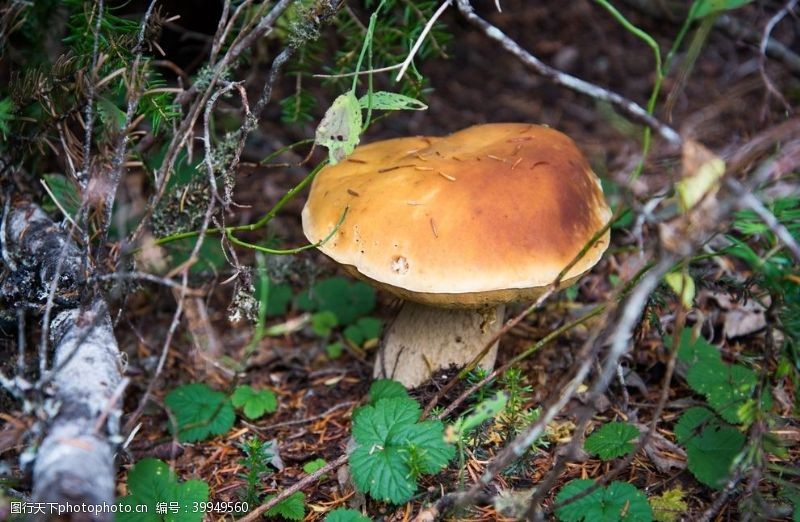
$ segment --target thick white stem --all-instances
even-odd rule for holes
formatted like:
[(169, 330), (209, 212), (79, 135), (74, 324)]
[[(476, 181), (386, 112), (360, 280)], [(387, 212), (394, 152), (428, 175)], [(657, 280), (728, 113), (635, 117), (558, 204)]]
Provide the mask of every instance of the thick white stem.
[[(406, 302), (392, 325), (388, 329), (375, 365), (374, 377), (391, 378), (411, 388), (421, 385), (429, 379), (439, 370), (454, 366), (460, 368), (472, 361), (482, 350), (502, 326), (504, 309), (503, 305), (487, 310), (469, 310), (436, 308), (411, 302)], [(480, 365), (488, 370), (493, 368), (497, 352), (497, 342), (481, 360)]]
[[(109, 435), (117, 435), (120, 412), (118, 404), (121, 393), (121, 376), (118, 350), (107, 307), (101, 299), (97, 299), (88, 311), (67, 310), (58, 314), (53, 322), (52, 332), (56, 345), (53, 363), (53, 396), (45, 404), (57, 412), (49, 424), (46, 435), (38, 449), (33, 472), (33, 497), (35, 502), (53, 503), (61, 505), (86, 503), (97, 506), (114, 502), (115, 471), (113, 458), (115, 443), (109, 440)], [(97, 514), (89, 520), (112, 520), (111, 514)]]

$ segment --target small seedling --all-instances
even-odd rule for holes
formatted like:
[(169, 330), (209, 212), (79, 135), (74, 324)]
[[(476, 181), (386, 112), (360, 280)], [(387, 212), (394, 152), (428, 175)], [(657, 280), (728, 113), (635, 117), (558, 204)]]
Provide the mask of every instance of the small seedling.
[(251, 507), (260, 503), (261, 497), (259, 490), (264, 478), (270, 471), (268, 466), (277, 455), (272, 441), (267, 442), (263, 441), (257, 437), (252, 437), (241, 443), (240, 448), (246, 457), (238, 461), (243, 468), (245, 472), (238, 475), (246, 481), (245, 488), (239, 492), (240, 499)]

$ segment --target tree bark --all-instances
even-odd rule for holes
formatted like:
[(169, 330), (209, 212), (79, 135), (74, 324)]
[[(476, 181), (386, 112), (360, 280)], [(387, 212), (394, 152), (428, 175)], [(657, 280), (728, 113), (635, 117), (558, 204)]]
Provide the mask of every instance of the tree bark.
[(115, 471), (113, 457), (119, 437), (120, 406), (123, 384), (119, 352), (106, 302), (103, 297), (86, 286), (82, 253), (66, 232), (54, 224), (37, 205), (19, 204), (9, 212), (5, 226), (4, 257), (10, 271), (4, 279), (0, 295), (6, 305), (21, 306), (23, 302), (45, 303), (53, 278), (59, 276), (50, 339), (55, 348), (49, 369), (40, 377), (38, 390), (42, 398), (41, 411), (46, 413), (43, 429), (44, 436), (37, 450), (33, 468), (33, 502), (52, 503), (62, 508), (82, 504), (91, 505), (94, 512), (69, 513), (57, 518), (55, 508), (45, 505), (38, 519), (49, 520), (57, 519), (104, 521), (114, 518), (105, 508), (114, 502)]

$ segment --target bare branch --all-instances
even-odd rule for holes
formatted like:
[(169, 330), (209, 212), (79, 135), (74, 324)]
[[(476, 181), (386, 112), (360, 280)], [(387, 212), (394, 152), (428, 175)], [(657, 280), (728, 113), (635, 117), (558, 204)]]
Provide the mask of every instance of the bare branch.
[(682, 139), (676, 131), (647, 112), (644, 108), (632, 101), (618, 94), (565, 73), (549, 66), (521, 47), (512, 39), (496, 27), (476, 14), (469, 0), (457, 0), (457, 5), (462, 15), (471, 23), (480, 29), (489, 38), (497, 42), (507, 51), (516, 57), (525, 65), (552, 82), (595, 99), (609, 103), (617, 107), (634, 119), (650, 127), (673, 146), (678, 146), (682, 145)]

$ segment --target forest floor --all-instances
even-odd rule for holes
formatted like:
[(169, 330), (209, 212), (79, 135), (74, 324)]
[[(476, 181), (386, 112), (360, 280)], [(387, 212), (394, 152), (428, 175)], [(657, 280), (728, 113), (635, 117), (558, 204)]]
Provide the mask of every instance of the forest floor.
[[(344, 344), (344, 350), (334, 358), (325, 347), (344, 338), (340, 328), (325, 337), (313, 332), (304, 312), (292, 300), (267, 319), (267, 326), (289, 325), (289, 333), (266, 336), (252, 346), (253, 324), (228, 320), (233, 288), (225, 283), (231, 268), (219, 262), (206, 298), (191, 299), (138, 431), (120, 455), (118, 494), (124, 495), (127, 469), (146, 456), (168, 461), (182, 481), (196, 477), (208, 483), (213, 501), (238, 501), (246, 484), (241, 444), (250, 437), (276, 441), (283, 467), (264, 476), (259, 493), (274, 495), (307, 475), (302, 466), (317, 458), (331, 462), (347, 451), (353, 411), (364, 404), (371, 381), (376, 348)], [(416, 134), (442, 135), (483, 121), (545, 123), (572, 136), (603, 180), (611, 204), (620, 203), (619, 194), (641, 152), (641, 129), (608, 107), (554, 85), (530, 72), (452, 12), (443, 18), (453, 36), (444, 57), (429, 59), (420, 69), (431, 80), (427, 111), (398, 113), (373, 125), (364, 141)], [(533, 3), (522, 0), (504, 0), (502, 14), (483, 9), (489, 19), (544, 62), (645, 104), (654, 80), (652, 51), (591, 2)], [(758, 68), (758, 50), (719, 31), (713, 31), (671, 113), (659, 115), (723, 156), (782, 118), (781, 104), (767, 99)], [(763, 325), (764, 308), (747, 306), (744, 298), (751, 268), (735, 259), (717, 257), (693, 265), (698, 286), (694, 309), (686, 321), (726, 354), (759, 353), (772, 341)], [(666, 290), (651, 305), (635, 334), (633, 348), (625, 361), (626, 389), (614, 383), (599, 402), (590, 429), (617, 418), (639, 425), (651, 422), (670, 355), (663, 338), (673, 332), (682, 304)], [(355, 494), (345, 474), (331, 473), (305, 489), (308, 520), (321, 520), (333, 507), (365, 507), (368, 515), (408, 521), (445, 492), (471, 485), (519, 426), (489, 426), (465, 453), (463, 467), (455, 460), (439, 475), (423, 477), (418, 493), (407, 505), (391, 506)], [(597, 304), (610, 301), (619, 282), (625, 281), (643, 265), (630, 226), (613, 229), (610, 248), (603, 260), (570, 291), (561, 291), (501, 339), (498, 366)], [(720, 494), (698, 482), (686, 467), (686, 456), (675, 442), (674, 423), (683, 411), (703, 401), (686, 383), (686, 368), (679, 365), (655, 436), (618, 477), (652, 496), (681, 487), (687, 507), (681, 516), (695, 521)], [(240, 417), (229, 432), (198, 443), (178, 443), (171, 433), (163, 398), (178, 385), (200, 381), (215, 389), (230, 390), (240, 383), (275, 391), (278, 410), (253, 421)], [(175, 310), (175, 295), (167, 288), (146, 287), (126, 298), (116, 331), (121, 350), (128, 354), (125, 412), (134, 411), (148, 385)], [(572, 328), (519, 363), (524, 410), (540, 407), (575, 364), (575, 354), (588, 338), (597, 319)], [(572, 431), (585, 394), (579, 393), (548, 427), (545, 437), (515, 465), (496, 479), (497, 488), (524, 490), (533, 487), (553, 465)], [(227, 224), (250, 223), (264, 213), (307, 172), (308, 167), (270, 168), (244, 165), (235, 190), (236, 211)], [(268, 259), (267, 266), (295, 298), (317, 282), (339, 274), (334, 264), (317, 251), (305, 251), (289, 259)], [(314, 124), (286, 126), (279, 121), (279, 107), (270, 108), (244, 156), (254, 163), (281, 146), (313, 136)], [(635, 195), (655, 194), (680, 174), (681, 160), (656, 139), (642, 175), (629, 187)], [(782, 416), (781, 437), (788, 447), (785, 462), (800, 462), (800, 424), (793, 414), (798, 400), (788, 380), (775, 410)], [(545, 503), (551, 506), (556, 492), (571, 479), (603, 477), (614, 465), (581, 451), (560, 475)], [(305, 244), (299, 219), (304, 195), (288, 203), (271, 225), (270, 232), (285, 247)], [(626, 10), (632, 21), (668, 47), (680, 24)], [(769, 60), (767, 69), (783, 92), (793, 92), (790, 102), (798, 106), (798, 81)], [(393, 296), (379, 292), (371, 316), (389, 324), (399, 305)], [(494, 507), (486, 505), (447, 515), (460, 520), (506, 520)], [(411, 393), (424, 407), (454, 374), (451, 370)], [(738, 520), (743, 498), (738, 491), (723, 500), (715, 519)], [(734, 15), (758, 31), (767, 20), (758, 7)], [(287, 78), (277, 86), (276, 100), (291, 92), (293, 79)], [(127, 180), (130, 205), (136, 205), (136, 175)], [(229, 360), (244, 364), (236, 376), (223, 369)], [(255, 267), (253, 254), (242, 250), (240, 262)], [(516, 316), (528, 303), (509, 306), (507, 317)], [(646, 224), (642, 237), (657, 233), (657, 224)], [(312, 93), (325, 100), (326, 90), (311, 85)], [(282, 156), (283, 161), (296, 161), (305, 151)], [(448, 394), (451, 401), (465, 389), (462, 384)], [(665, 80), (664, 92), (670, 92), (675, 74)], [(780, 26), (775, 38), (792, 41)], [(475, 404), (466, 402), (449, 421)], [(194, 274), (195, 282), (210, 281), (206, 275)], [(243, 238), (263, 241), (263, 232)], [(6, 418), (6, 435), (15, 423)]]

